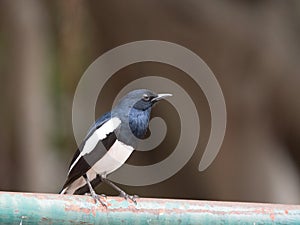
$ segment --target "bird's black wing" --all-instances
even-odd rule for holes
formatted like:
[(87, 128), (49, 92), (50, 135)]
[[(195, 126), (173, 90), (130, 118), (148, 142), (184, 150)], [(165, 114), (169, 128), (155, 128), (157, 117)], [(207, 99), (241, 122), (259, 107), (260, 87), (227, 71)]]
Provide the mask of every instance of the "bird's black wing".
[(82, 156), (80, 154), (83, 150), (85, 146), (87, 141), (94, 133), (96, 131), (101, 128), (101, 126), (111, 119), (111, 113), (106, 113), (96, 121), (93, 125), (89, 130), (87, 135), (83, 142), (76, 151), (70, 164), (68, 176), (63, 188), (64, 189), (77, 179), (86, 173), (97, 161), (103, 157), (103, 156), (116, 140), (116, 137), (114, 132), (107, 134), (106, 138), (98, 142), (95, 148), (90, 151), (89, 153)]

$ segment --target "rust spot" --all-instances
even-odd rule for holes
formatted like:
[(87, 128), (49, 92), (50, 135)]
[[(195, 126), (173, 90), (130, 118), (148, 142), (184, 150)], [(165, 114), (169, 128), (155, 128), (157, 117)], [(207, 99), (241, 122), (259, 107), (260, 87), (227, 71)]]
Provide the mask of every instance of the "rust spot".
[(93, 214), (91, 215), (96, 216), (96, 212), (97, 208), (99, 210), (104, 210), (99, 208), (101, 207), (93, 207), (89, 208), (81, 207), (77, 205), (73, 205), (73, 204), (71, 205), (66, 205), (65, 207), (65, 211), (72, 211), (88, 214)]
[(273, 212), (272, 214), (271, 212), (270, 217), (272, 220), (273, 222), (275, 220), (275, 216)]
[(118, 202), (120, 202), (124, 201), (124, 198), (119, 197), (115, 197), (115, 199), (114, 200)]
[(290, 212), (287, 210), (285, 210), (285, 214), (288, 214)]
[(49, 220), (50, 219), (46, 217), (42, 217), (41, 220), (44, 221), (44, 222)]

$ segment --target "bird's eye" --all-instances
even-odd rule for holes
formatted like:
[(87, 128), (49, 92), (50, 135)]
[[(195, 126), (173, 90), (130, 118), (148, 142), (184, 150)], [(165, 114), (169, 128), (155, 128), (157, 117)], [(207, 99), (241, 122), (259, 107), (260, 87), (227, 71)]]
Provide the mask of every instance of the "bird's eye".
[(143, 100), (145, 101), (149, 101), (150, 100), (150, 96), (146, 94), (143, 95)]

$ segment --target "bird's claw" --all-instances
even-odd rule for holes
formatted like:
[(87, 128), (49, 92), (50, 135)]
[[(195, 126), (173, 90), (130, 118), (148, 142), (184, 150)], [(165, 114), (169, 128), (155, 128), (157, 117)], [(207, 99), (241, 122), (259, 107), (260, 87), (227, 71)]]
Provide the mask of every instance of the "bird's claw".
[(100, 194), (100, 196), (106, 199), (107, 199), (107, 195), (103, 194)]
[(119, 196), (123, 197), (125, 200), (129, 200), (128, 199), (132, 201), (136, 206), (137, 204), (137, 203), (136, 199), (140, 197), (137, 195), (128, 195), (127, 193), (123, 192), (119, 194), (121, 195)]
[[(99, 203), (106, 208), (107, 208), (107, 203), (102, 200), (101, 200), (100, 196), (103, 197), (101, 193), (101, 195), (95, 194), (97, 193), (92, 193), (91, 195), (93, 199), (94, 199), (96, 204)], [(106, 196), (104, 196), (105, 198), (106, 200)]]

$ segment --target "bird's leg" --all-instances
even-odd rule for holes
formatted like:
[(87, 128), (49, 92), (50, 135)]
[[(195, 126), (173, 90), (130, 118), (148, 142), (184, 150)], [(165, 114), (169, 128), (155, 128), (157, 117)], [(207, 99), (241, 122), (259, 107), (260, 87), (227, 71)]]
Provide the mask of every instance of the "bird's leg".
[(84, 175), (83, 176), (85, 180), (88, 185), (90, 192), (91, 195), (96, 202), (96, 203), (99, 202), (103, 205), (102, 206), (106, 207), (107, 208), (106, 202), (105, 204), (100, 198), (98, 194), (96, 194), (96, 193), (92, 187), (92, 186), (86, 174)]
[(136, 195), (129, 195), (123, 190), (116, 185), (112, 182), (106, 178), (102, 177), (101, 176), (101, 180), (110, 186), (119, 193), (120, 196), (127, 200), (128, 199), (129, 199), (135, 204), (137, 204), (136, 199), (139, 197)]

